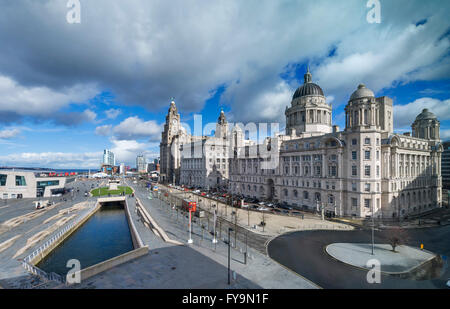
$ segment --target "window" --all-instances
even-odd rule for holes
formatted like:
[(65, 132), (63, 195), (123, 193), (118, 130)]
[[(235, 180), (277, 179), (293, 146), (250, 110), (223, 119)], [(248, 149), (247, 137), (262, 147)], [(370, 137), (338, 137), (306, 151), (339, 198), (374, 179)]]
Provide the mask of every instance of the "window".
[(336, 175), (337, 177), (337, 167), (334, 165), (330, 165), (329, 168), (329, 176), (335, 177)]
[(352, 176), (357, 176), (357, 166), (353, 165), (352, 168)]
[(59, 180), (55, 180), (53, 181), (38, 181), (37, 183), (37, 187), (55, 186), (59, 185)]
[(370, 165), (366, 165), (365, 168), (365, 176), (370, 176), (371, 172), (370, 174)]
[(357, 160), (357, 151), (352, 151), (352, 160)]
[(303, 197), (304, 199), (308, 199), (309, 197), (309, 195), (307, 191), (304, 191), (303, 193)]
[(357, 188), (356, 183), (352, 183), (352, 191), (357, 191)]
[(357, 145), (357, 139), (352, 139), (352, 145)]
[(365, 158), (366, 160), (370, 160), (371, 153), (369, 153), (371, 152), (366, 150), (365, 153)]
[(7, 175), (3, 174), (0, 174), (0, 186), (6, 186)]
[(370, 183), (366, 183), (365, 186), (365, 190), (366, 192), (370, 192), (371, 187)]
[(358, 202), (357, 198), (353, 198), (352, 197), (351, 202), (352, 207), (356, 208), (358, 203)]
[(365, 138), (365, 143), (366, 145), (370, 145), (371, 141), (371, 139), (369, 138)]
[(370, 208), (371, 202), (371, 200), (369, 199), (365, 199), (364, 201), (364, 205), (366, 208)]
[(377, 177), (381, 176), (380, 175), (380, 166), (377, 166), (376, 169)]
[(16, 186), (26, 186), (26, 184), (25, 177), (23, 176), (16, 176)]
[(321, 166), (315, 166), (315, 174), (316, 176), (320, 176), (321, 174)]
[(329, 195), (329, 199), (328, 200), (329, 204), (334, 204), (334, 200), (335, 202), (334, 197), (333, 195)]

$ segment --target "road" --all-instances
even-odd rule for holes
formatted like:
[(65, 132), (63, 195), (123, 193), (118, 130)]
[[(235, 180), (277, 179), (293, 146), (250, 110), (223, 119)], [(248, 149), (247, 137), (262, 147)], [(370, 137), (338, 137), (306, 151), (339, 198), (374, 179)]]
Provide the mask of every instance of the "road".
[[(296, 232), (279, 236), (270, 242), (267, 249), (270, 257), (285, 266), (317, 284), (323, 288), (339, 289), (343, 288), (360, 289), (399, 289), (403, 288), (410, 289), (419, 288), (423, 289), (446, 288), (446, 283), (450, 278), (450, 273), (448, 265), (448, 258), (450, 254), (450, 225), (440, 227), (404, 230), (408, 237), (407, 244), (416, 247), (423, 243), (426, 249), (443, 256), (446, 266), (442, 269), (432, 269), (438, 273), (437, 278), (424, 280), (402, 279), (387, 275), (382, 275), (381, 284), (368, 284), (366, 278), (368, 272), (342, 263), (330, 257), (324, 250), (327, 245), (338, 242), (371, 243), (371, 232), (366, 230), (359, 230), (342, 232), (336, 231), (312, 231)], [(394, 232), (394, 230), (384, 230), (375, 232), (375, 243), (386, 243), (386, 236)]]

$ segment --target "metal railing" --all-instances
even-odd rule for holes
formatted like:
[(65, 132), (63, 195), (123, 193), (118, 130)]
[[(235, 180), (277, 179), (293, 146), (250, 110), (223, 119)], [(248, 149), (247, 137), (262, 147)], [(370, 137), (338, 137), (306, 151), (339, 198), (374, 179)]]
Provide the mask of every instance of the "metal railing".
[[(53, 272), (52, 273), (48, 273), (41, 269), (31, 263), (35, 257), (42, 253), (52, 245), (60, 239), (71, 229), (91, 214), (92, 209), (91, 209), (82, 216), (76, 219), (71, 223), (67, 225), (61, 230), (56, 234), (54, 235), (29, 255), (22, 260), (22, 266), (28, 271), (33, 274), (49, 281), (55, 281), (65, 285), (65, 281), (66, 282), (64, 277), (60, 275)], [(96, 201), (89, 201), (88, 208), (93, 208), (96, 204)]]

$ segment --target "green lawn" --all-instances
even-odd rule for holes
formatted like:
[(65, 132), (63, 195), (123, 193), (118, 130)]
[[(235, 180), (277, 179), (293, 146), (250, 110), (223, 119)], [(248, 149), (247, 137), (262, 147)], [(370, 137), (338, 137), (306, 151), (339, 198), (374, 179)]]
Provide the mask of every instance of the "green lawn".
[(132, 189), (129, 187), (120, 186), (118, 188), (120, 189), (116, 190), (109, 190), (108, 187), (104, 187), (95, 189), (94, 188), (91, 192), (94, 197), (105, 196), (106, 196), (109, 194), (113, 195), (117, 195), (125, 191), (125, 195), (126, 193), (127, 195), (132, 193)]

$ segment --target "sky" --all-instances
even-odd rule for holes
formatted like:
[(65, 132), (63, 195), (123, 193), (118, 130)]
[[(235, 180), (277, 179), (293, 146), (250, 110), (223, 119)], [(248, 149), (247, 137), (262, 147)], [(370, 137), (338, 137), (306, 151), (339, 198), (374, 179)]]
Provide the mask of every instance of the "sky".
[(344, 129), (344, 108), (358, 84), (363, 83), (378, 96), (390, 96), (394, 101), (394, 126), (397, 133), (408, 132), (416, 116), (426, 107), (435, 113), (441, 123), (441, 139), (450, 140), (450, 5), (450, 1), (441, 0), (379, 0), (381, 23), (369, 23), (367, 16), (373, 12), (375, 1), (357, 0), (334, 1), (282, 0), (176, 0), (166, 1), (144, 0), (80, 0), (79, 23), (69, 23), (67, 17), (73, 8), (68, 7), (68, 0), (0, 0), (0, 166), (63, 168), (98, 168), (101, 164), (103, 149), (112, 149), (118, 161), (134, 167), (137, 154), (143, 154), (150, 160), (159, 156), (159, 143), (170, 100), (174, 97), (183, 121), (193, 127), (194, 114), (202, 115), (203, 124), (216, 121), (222, 108), (230, 122), (279, 123), (280, 130), (285, 127), (284, 112), (297, 88), (302, 85), (304, 73), (309, 65), (314, 82), (320, 85), (333, 109), (333, 123)]

